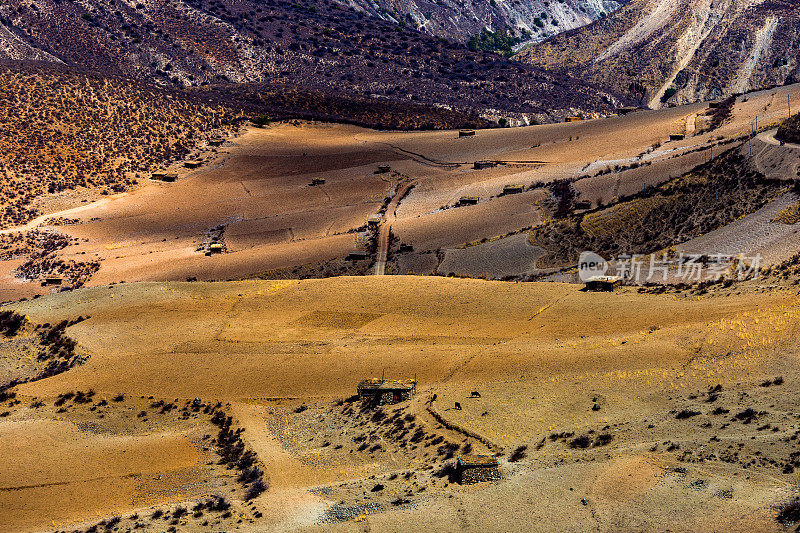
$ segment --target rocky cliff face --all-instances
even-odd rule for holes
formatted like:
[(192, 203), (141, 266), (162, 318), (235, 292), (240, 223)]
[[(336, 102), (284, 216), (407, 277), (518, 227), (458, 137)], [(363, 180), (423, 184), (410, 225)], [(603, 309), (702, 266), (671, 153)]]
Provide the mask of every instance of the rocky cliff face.
[(521, 52), (518, 57), (523, 61), (580, 76), (610, 89), (615, 89), (655, 108), (668, 103), (683, 103), (724, 96), (796, 81), (800, 72), (798, 53), (800, 49), (800, 2), (776, 0), (643, 0), (625, 6), (608, 17), (582, 28), (559, 35)]
[(627, 0), (491, 0), (350, 0), (352, 4), (380, 18), (406, 24), (433, 35), (465, 43), (486, 28), (493, 31), (508, 29), (522, 41), (538, 42), (558, 33), (584, 26), (620, 8)]

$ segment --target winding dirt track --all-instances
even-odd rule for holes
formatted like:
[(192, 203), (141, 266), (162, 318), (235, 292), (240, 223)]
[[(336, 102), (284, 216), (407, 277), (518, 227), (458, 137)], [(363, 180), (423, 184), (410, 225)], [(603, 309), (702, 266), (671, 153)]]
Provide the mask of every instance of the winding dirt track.
[(770, 129), (772, 130), (765, 131), (759, 134), (756, 138), (760, 141), (766, 144), (773, 146), (781, 146), (796, 149), (800, 149), (800, 144), (790, 143), (780, 141), (775, 137), (778, 129)]
[(115, 199), (124, 197), (128, 193), (121, 193), (109, 196), (88, 204), (72, 208), (46, 214), (37, 217), (23, 225), (4, 229), (0, 229), (0, 234), (7, 234), (31, 231), (44, 224), (49, 218), (67, 217), (100, 208), (104, 206)]

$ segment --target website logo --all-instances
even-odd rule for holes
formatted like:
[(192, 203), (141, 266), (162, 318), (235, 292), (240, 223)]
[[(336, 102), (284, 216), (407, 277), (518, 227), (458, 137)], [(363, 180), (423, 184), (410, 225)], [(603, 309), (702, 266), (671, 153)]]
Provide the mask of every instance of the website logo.
[(579, 277), (582, 282), (586, 282), (595, 277), (599, 276), (603, 276), (609, 271), (609, 264), (603, 257), (593, 252), (586, 251), (580, 254), (578, 266)]

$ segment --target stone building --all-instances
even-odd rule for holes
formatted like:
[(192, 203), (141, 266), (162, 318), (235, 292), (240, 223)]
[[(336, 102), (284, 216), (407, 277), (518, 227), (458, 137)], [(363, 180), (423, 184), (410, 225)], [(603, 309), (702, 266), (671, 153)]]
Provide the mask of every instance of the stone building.
[(459, 482), (463, 484), (471, 484), (486, 481), (496, 481), (500, 479), (499, 464), (495, 456), (491, 455), (463, 455), (458, 458), (457, 463), (457, 474)]
[(369, 257), (369, 252), (365, 250), (353, 250), (348, 253), (347, 260), (352, 261), (358, 261), (367, 260)]
[(174, 182), (178, 179), (178, 175), (175, 173), (160, 172), (156, 172), (151, 175), (151, 179), (159, 181), (168, 182)]
[(589, 279), (585, 282), (585, 287), (587, 291), (596, 292), (612, 292), (617, 288), (621, 286), (622, 278), (618, 276), (596, 276)]
[(407, 380), (389, 380), (374, 378), (361, 381), (357, 387), (357, 393), (360, 400), (375, 405), (385, 405), (392, 404), (407, 400), (414, 394), (417, 383), (415, 379)]

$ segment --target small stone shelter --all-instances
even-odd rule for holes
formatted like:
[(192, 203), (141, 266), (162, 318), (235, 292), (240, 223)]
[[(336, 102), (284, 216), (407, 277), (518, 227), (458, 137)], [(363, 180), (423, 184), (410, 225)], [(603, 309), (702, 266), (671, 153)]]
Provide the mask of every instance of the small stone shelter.
[(640, 110), (641, 109), (635, 106), (626, 106), (617, 109), (617, 114), (621, 116), (629, 114)]
[(360, 400), (375, 405), (387, 405), (396, 403), (407, 400), (414, 394), (417, 384), (416, 379), (402, 380), (389, 380), (375, 378), (363, 380), (357, 385), (357, 393)]
[(179, 176), (175, 173), (156, 172), (151, 175), (151, 179), (166, 182), (175, 182)]
[(585, 287), (587, 291), (596, 292), (612, 292), (621, 286), (622, 278), (618, 276), (596, 276), (589, 279), (585, 282)]
[(470, 484), (487, 481), (496, 481), (500, 479), (499, 464), (496, 457), (492, 455), (463, 455), (458, 458), (457, 463), (457, 473), (458, 479), (461, 484)]
[(354, 250), (349, 252), (347, 259), (351, 261), (365, 260), (369, 258), (369, 253), (365, 250)]

